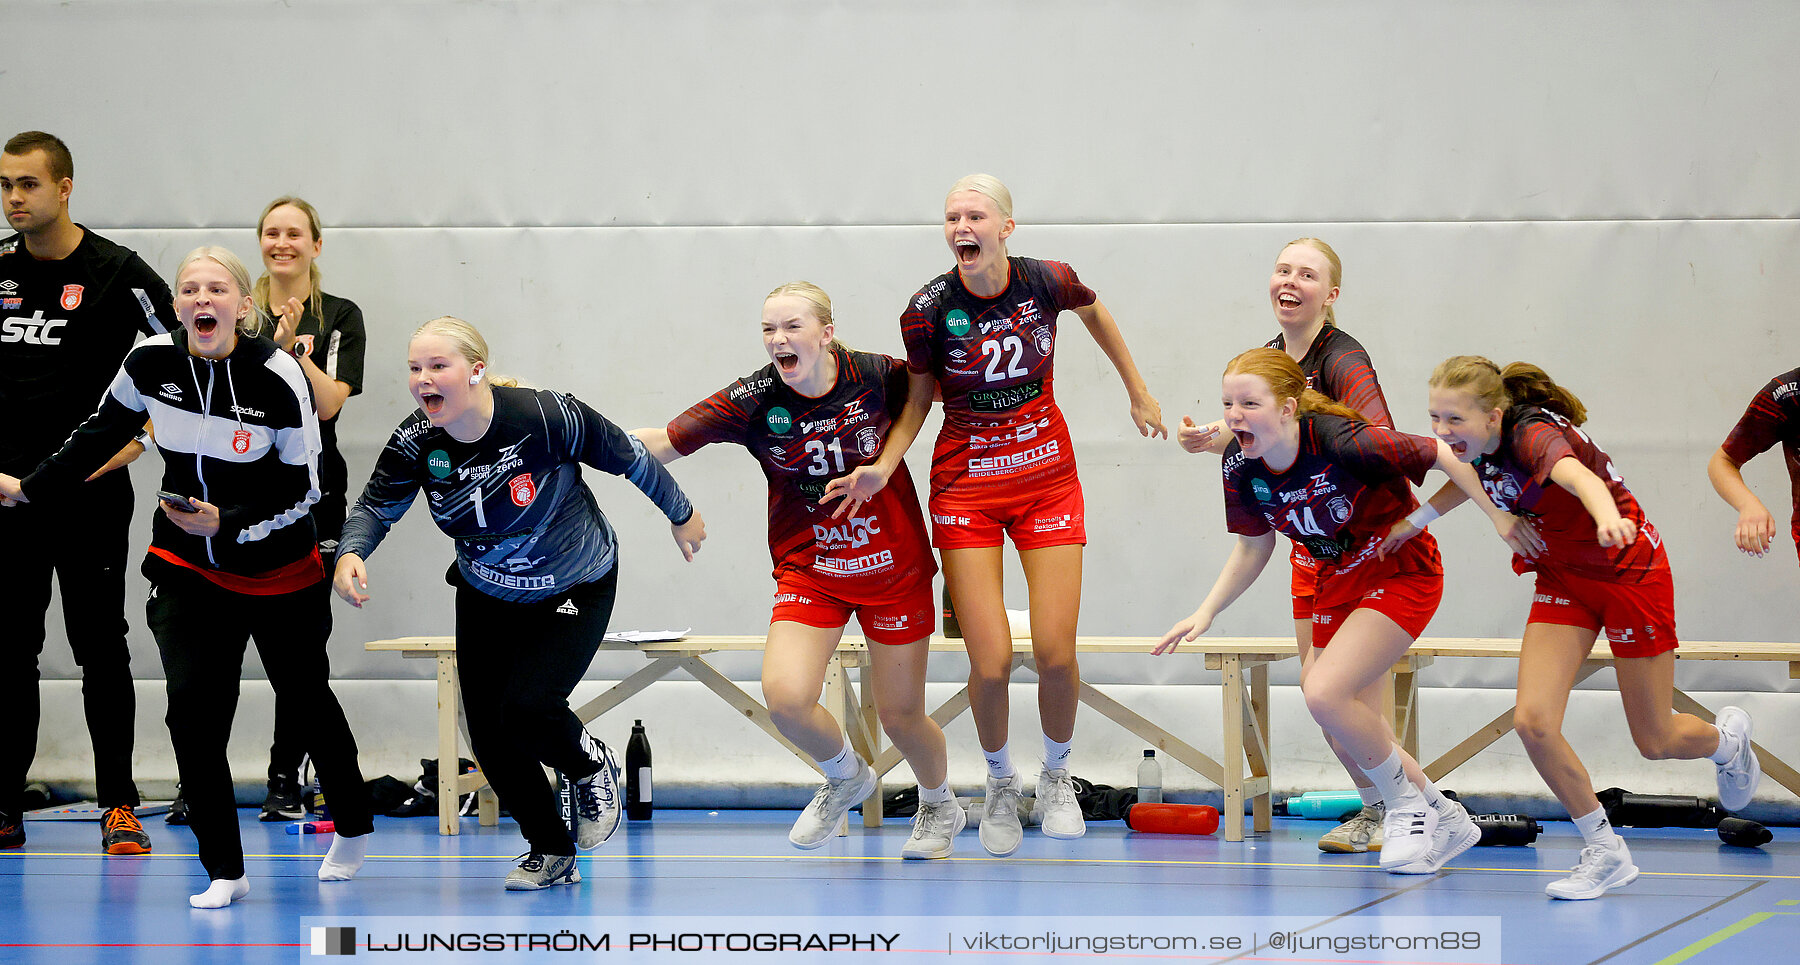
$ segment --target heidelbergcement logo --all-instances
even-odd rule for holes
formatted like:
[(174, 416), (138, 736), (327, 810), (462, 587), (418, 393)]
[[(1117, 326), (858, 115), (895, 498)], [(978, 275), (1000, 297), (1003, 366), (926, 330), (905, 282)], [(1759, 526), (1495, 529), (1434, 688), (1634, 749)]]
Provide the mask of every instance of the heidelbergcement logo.
[(776, 434), (783, 435), (788, 434), (792, 427), (792, 416), (784, 407), (777, 406), (769, 409), (766, 414), (766, 423), (770, 431)]
[(434, 478), (442, 479), (450, 475), (453, 471), (450, 458), (444, 450), (434, 450), (426, 456), (427, 467)]
[(946, 327), (951, 334), (958, 337), (966, 335), (970, 329), (970, 319), (967, 313), (960, 309), (956, 309), (949, 312), (946, 317)]

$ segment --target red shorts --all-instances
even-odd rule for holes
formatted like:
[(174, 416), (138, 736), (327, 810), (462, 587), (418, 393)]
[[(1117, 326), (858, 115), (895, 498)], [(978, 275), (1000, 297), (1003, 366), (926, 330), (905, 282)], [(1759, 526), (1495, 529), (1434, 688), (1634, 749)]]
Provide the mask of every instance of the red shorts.
[(1289, 559), (1292, 567), (1291, 579), (1292, 615), (1295, 620), (1308, 620), (1313, 614), (1313, 600), (1316, 593), (1318, 562), (1307, 550), (1303, 544), (1294, 541)]
[[(1077, 480), (1048, 492), (1023, 493), (1019, 502), (1007, 506), (983, 505), (958, 498), (954, 492), (933, 494), (930, 500), (933, 545), (941, 550), (1002, 546), (1004, 532), (1020, 551), (1062, 545), (1085, 545), (1086, 541), (1083, 489)], [(991, 496), (980, 502), (991, 502)]]
[(1655, 569), (1640, 583), (1624, 583), (1573, 575), (1550, 569), (1538, 569), (1534, 599), (1527, 622), (1577, 627), (1598, 632), (1604, 628), (1614, 656), (1628, 658), (1648, 657), (1676, 649), (1678, 645), (1673, 605), (1672, 571), (1665, 565)]
[(1435, 613), (1442, 596), (1443, 582), (1441, 573), (1414, 573), (1396, 574), (1351, 603), (1313, 611), (1312, 637), (1314, 648), (1324, 648), (1353, 611), (1360, 609), (1371, 609), (1390, 618), (1415, 640), (1421, 635)]
[(867, 639), (878, 644), (891, 645), (908, 644), (930, 636), (936, 629), (937, 603), (930, 580), (926, 579), (901, 592), (878, 601), (855, 603), (835, 597), (816, 582), (786, 571), (778, 579), (771, 622), (788, 621), (816, 628), (833, 629), (844, 627), (852, 614), (856, 616)]

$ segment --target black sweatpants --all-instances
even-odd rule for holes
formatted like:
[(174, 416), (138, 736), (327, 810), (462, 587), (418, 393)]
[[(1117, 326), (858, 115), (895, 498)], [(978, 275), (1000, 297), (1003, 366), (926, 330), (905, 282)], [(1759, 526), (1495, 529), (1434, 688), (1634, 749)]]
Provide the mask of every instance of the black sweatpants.
[(131, 767), (134, 739), (135, 702), (125, 616), (125, 573), (133, 495), (128, 473), (122, 468), (81, 486), (76, 496), (52, 509), (29, 504), (0, 510), (0, 547), (6, 547), (7, 585), (0, 599), (0, 659), (9, 683), (0, 709), (0, 810), (16, 817), (21, 811), (23, 787), (35, 756), (40, 714), (38, 661), (43, 649), (53, 574), (60, 588), (64, 624), (74, 660), (81, 668), (84, 712), (94, 751), (98, 802), (102, 807), (135, 806), (140, 802)]
[(298, 592), (268, 596), (240, 594), (219, 587), (199, 574), (151, 556), (142, 569), (151, 582), (147, 621), (158, 643), (165, 672), (169, 707), (166, 718), (202, 864), (213, 880), (242, 878), (245, 869), (226, 745), (238, 700), (241, 668), (247, 641), (253, 637), (271, 684), (280, 698), (293, 700), (310, 718), (305, 740), (340, 836), (355, 837), (372, 831), (372, 804), (358, 764), (356, 745), (340, 705), (330, 687), (326, 644), (331, 626), (329, 583), (323, 581)]
[(494, 792), (516, 820), (533, 853), (573, 856), (577, 850), (540, 764), (550, 766), (571, 779), (589, 776), (599, 769), (581, 746), (582, 725), (568, 704), (568, 696), (585, 673), (603, 639), (616, 596), (617, 566), (604, 576), (537, 603), (513, 603), (498, 600), (468, 585), (453, 568), (450, 581), (456, 588), (456, 634), (460, 687), (473, 751)]

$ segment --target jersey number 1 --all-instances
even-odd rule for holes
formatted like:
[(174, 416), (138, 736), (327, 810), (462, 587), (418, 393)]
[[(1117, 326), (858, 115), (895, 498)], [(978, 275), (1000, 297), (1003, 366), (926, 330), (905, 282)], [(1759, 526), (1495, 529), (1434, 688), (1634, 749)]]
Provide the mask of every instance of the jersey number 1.
[(473, 488), (470, 497), (474, 509), (477, 525), (485, 529), (488, 526), (483, 508), (481, 488), (478, 486)]

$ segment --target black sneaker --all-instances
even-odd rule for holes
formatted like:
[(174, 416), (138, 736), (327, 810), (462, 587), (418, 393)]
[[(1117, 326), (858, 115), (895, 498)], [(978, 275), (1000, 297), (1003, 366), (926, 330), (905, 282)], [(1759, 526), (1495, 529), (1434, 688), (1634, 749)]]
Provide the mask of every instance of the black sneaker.
[(171, 802), (165, 816), (165, 823), (174, 826), (185, 826), (189, 824), (189, 807), (178, 783), (176, 796)]
[(297, 780), (291, 775), (277, 774), (268, 781), (268, 793), (263, 803), (259, 819), (264, 822), (298, 820), (304, 817), (306, 812), (301, 800), (300, 790)]
[(103, 817), (102, 851), (109, 855), (139, 855), (152, 853), (151, 842), (131, 807), (113, 807), (105, 810)]
[(26, 837), (22, 818), (0, 811), (0, 849), (13, 849), (23, 847), (26, 842)]

